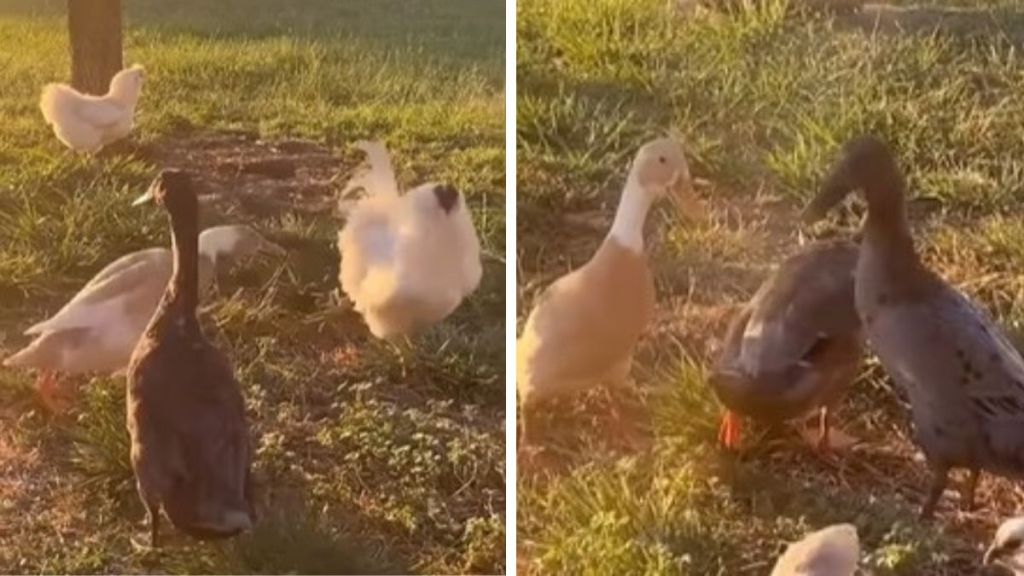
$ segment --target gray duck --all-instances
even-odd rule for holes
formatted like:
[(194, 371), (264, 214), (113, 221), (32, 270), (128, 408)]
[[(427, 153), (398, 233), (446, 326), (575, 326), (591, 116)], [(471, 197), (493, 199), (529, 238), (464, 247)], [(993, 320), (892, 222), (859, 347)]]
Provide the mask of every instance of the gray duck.
[(859, 247), (848, 239), (812, 243), (783, 262), (777, 271), (764, 282), (749, 302), (730, 323), (721, 355), (710, 379), (713, 390), (727, 409), (720, 429), (719, 442), (727, 448), (736, 449), (740, 443), (742, 416), (775, 423), (804, 416), (819, 409), (819, 450), (829, 448), (830, 413), (856, 378), (863, 352), (861, 325), (854, 304), (854, 275)]
[(133, 353), (127, 372), (127, 425), (131, 438), (131, 457), (139, 494), (148, 511), (150, 527), (150, 546), (157, 547), (161, 507), (176, 528), (198, 539), (228, 538), (252, 526), (250, 469), (252, 453), (242, 393), (229, 360), (205, 338), (196, 315), (199, 277), (198, 246), (198, 202), (190, 177), (184, 171), (164, 170), (137, 203), (152, 199), (169, 212), (173, 243), (174, 271), (160, 304)]
[(934, 474), (921, 514), (923, 519), (931, 518), (948, 482), (949, 470), (966, 467), (971, 473), (964, 500), (967, 508), (973, 507), (975, 491), (981, 470), (1013, 478), (1024, 477), (1024, 360), (993, 321), (985, 313), (921, 262), (906, 220), (905, 180), (888, 145), (867, 135), (847, 142), (817, 196), (805, 210), (805, 220), (816, 221), (853, 190), (861, 190), (868, 204), (855, 281), (855, 301), (869, 344), (892, 379), (906, 392), (910, 400), (915, 437)]

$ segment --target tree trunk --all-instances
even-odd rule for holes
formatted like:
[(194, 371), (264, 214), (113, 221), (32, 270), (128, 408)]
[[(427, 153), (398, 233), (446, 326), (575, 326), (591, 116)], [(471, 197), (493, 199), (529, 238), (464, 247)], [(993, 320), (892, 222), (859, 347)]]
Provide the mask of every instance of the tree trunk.
[(72, 64), (72, 86), (80, 92), (97, 95), (105, 94), (108, 90), (110, 81), (115, 74), (123, 68), (122, 43), (121, 0), (68, 0), (68, 19)]

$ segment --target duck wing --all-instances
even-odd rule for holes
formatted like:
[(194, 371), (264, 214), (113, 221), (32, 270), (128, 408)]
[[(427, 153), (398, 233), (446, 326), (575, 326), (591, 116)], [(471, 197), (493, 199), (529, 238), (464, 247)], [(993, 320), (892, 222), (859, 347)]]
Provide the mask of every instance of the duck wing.
[(635, 345), (652, 318), (655, 302), (655, 285), (645, 256), (636, 254), (607, 239), (588, 263), (553, 282), (539, 296), (517, 342), (517, 385), (523, 395), (554, 393), (560, 388), (607, 375), (609, 371), (631, 359)]
[(958, 291), (934, 277), (931, 294), (917, 302), (880, 307), (869, 329), (871, 344), (894, 380), (908, 390), (913, 410), (916, 436), (927, 454), (951, 465), (985, 465), (998, 471), (1018, 474), (1024, 471), (1024, 359), (989, 316)]
[(143, 314), (148, 316), (152, 314), (160, 297), (170, 278), (173, 268), (170, 252), (161, 247), (129, 254), (108, 265), (95, 276), (63, 307), (54, 316), (29, 328), (24, 334), (39, 334), (46, 332), (95, 326), (104, 322), (112, 311), (125, 311), (130, 314)]
[(735, 332), (728, 339), (734, 345), (726, 347), (722, 364), (733, 367), (748, 375), (778, 374), (810, 361), (834, 340), (847, 338), (859, 330), (860, 324), (854, 302), (854, 276), (858, 255), (858, 246), (848, 242), (817, 244), (785, 261), (775, 275), (762, 285), (747, 308), (747, 320), (741, 324), (734, 322), (729, 332), (742, 331), (742, 338), (737, 339)]
[(98, 285), (115, 276), (142, 263), (149, 263), (146, 265), (159, 266), (165, 265), (174, 266), (171, 252), (166, 248), (157, 247), (134, 252), (121, 257), (106, 266), (89, 280), (83, 289)]
[(243, 398), (229, 362), (221, 353), (204, 341), (186, 361), (176, 354), (175, 370), (142, 369), (145, 378), (137, 379), (130, 396), (133, 400), (130, 420), (138, 431), (135, 436), (150, 444), (153, 456), (146, 463), (158, 472), (150, 475), (164, 478), (164, 485), (168, 487), (163, 496), (165, 508), (177, 528), (199, 537), (219, 537), (233, 534), (247, 527), (251, 521), (249, 501), (249, 472), (251, 460), (251, 448)]

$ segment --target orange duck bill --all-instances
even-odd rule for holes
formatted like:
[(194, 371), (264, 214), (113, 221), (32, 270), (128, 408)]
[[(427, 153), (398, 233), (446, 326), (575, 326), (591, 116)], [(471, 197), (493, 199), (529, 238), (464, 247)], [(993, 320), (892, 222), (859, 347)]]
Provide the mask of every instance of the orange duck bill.
[(722, 418), (719, 433), (719, 444), (723, 447), (731, 450), (735, 450), (739, 448), (741, 442), (742, 426), (742, 419), (740, 415), (732, 411), (727, 410)]

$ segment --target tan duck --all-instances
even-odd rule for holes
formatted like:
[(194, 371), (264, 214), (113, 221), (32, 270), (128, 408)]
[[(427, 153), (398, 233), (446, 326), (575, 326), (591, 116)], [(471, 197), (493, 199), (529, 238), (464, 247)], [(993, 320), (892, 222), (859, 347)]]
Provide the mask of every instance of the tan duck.
[(772, 570), (771, 576), (853, 576), (857, 569), (860, 553), (860, 544), (856, 527), (850, 524), (838, 524), (813, 532), (802, 539), (789, 545)]
[(190, 178), (184, 171), (164, 170), (139, 202), (151, 199), (164, 206), (170, 216), (173, 241), (174, 272), (156, 312), (134, 350), (127, 372), (127, 425), (131, 439), (131, 459), (140, 496), (147, 509), (150, 526), (150, 546), (158, 546), (160, 510), (164, 510), (176, 528), (199, 539), (227, 538), (251, 527), (253, 518), (250, 472), (252, 453), (243, 397), (229, 360), (205, 338), (196, 315), (199, 294), (198, 203)]
[[(44, 403), (54, 409), (58, 408), (62, 394), (58, 374), (72, 375), (95, 372), (113, 374), (124, 370), (139, 339), (151, 318), (172, 275), (173, 261), (171, 251), (165, 248), (151, 248), (123, 256), (102, 269), (66, 304), (53, 316), (30, 327), (24, 334), (37, 337), (29, 344), (3, 361), (5, 366), (40, 370), (37, 386)], [(226, 260), (250, 257), (259, 254), (284, 254), (283, 249), (265, 239), (248, 226), (229, 225), (213, 227), (203, 231), (199, 238), (199, 291), (204, 292), (212, 285), (216, 271)]]
[(816, 198), (806, 209), (806, 219), (817, 220), (852, 191), (860, 190), (868, 203), (867, 215), (864, 221), (855, 282), (855, 302), (868, 342), (891, 378), (905, 391), (910, 400), (915, 439), (933, 471), (933, 480), (922, 510), (922, 518), (931, 518), (947, 484), (950, 469), (967, 468), (971, 473), (964, 500), (965, 507), (972, 508), (976, 484), (982, 470), (1017, 479), (1024, 478), (1024, 360), (994, 321), (970, 300), (925, 266), (919, 257), (906, 218), (905, 179), (889, 146), (874, 137), (860, 137), (847, 143)]
[(532, 431), (531, 417), (537, 403), (549, 398), (578, 392), (603, 383), (621, 384), (628, 380), (634, 347), (651, 319), (655, 302), (655, 286), (644, 250), (643, 229), (647, 213), (654, 203), (664, 198), (671, 199), (684, 214), (699, 218), (704, 213), (694, 194), (687, 161), (680, 145), (671, 139), (658, 139), (641, 147), (632, 165), (610, 232), (589, 262), (548, 286), (539, 297), (517, 342), (517, 388), (523, 411), (523, 444), (529, 444)]
[(778, 271), (762, 284), (751, 300), (730, 324), (718, 365), (710, 380), (716, 395), (727, 408), (721, 427), (720, 442), (731, 450), (740, 447), (741, 415), (768, 422), (777, 422), (802, 417), (815, 410), (820, 410), (818, 448), (825, 449), (829, 447), (830, 411), (841, 399), (856, 377), (863, 352), (863, 339), (860, 322), (854, 304), (854, 275), (859, 247), (850, 241), (832, 241), (812, 244), (782, 263)]

